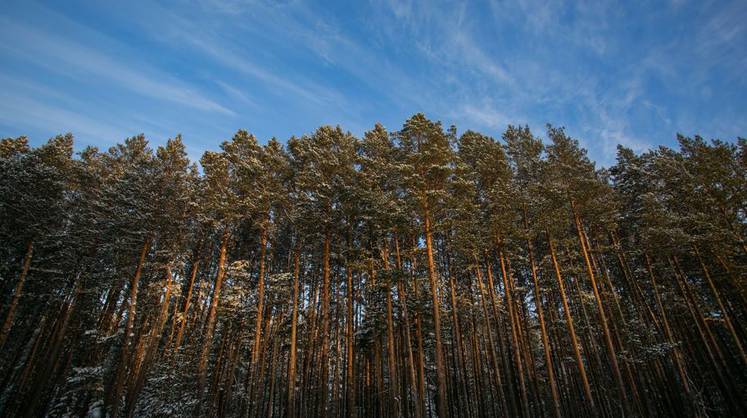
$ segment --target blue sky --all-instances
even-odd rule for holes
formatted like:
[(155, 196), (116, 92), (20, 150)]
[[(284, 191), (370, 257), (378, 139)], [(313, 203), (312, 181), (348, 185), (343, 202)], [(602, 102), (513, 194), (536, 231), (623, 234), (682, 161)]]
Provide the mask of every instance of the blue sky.
[(618, 142), (638, 150), (662, 144), (674, 145), (676, 132), (730, 140), (747, 135), (747, 1), (546, 1), (522, 0), (514, 2), (358, 1), (331, 2), (213, 0), (162, 2), (69, 1), (42, 3), (5, 0), (0, 8), (0, 137), (27, 135), (35, 145), (58, 133), (73, 132), (79, 149), (90, 144), (105, 148), (141, 131), (156, 145), (181, 132), (191, 157), (197, 159), (204, 150), (215, 149), (241, 127), (263, 140), (306, 134), (323, 124), (339, 124), (358, 136), (378, 121), (394, 131), (413, 113), (422, 112), (446, 125), (455, 124), (460, 132), (471, 128), (498, 138), (507, 124), (527, 124), (541, 134), (546, 123), (565, 126), (601, 165), (612, 164)]

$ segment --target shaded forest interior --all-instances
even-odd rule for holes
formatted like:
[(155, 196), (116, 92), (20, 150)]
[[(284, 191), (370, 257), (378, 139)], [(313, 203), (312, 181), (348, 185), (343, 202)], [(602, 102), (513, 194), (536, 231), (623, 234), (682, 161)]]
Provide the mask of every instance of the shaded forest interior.
[(391, 134), (378, 124), (359, 139), (337, 127), (321, 127), (310, 135), (260, 144), (249, 132), (239, 131), (216, 152), (205, 152), (199, 168), (188, 159), (180, 136), (153, 150), (142, 135), (130, 138), (104, 152), (90, 147), (74, 155), (72, 135), (58, 136), (35, 148), (24, 137), (0, 141), (0, 415), (6, 416), (437, 417), (746, 416), (747, 360), (745, 349), (747, 302), (747, 141), (724, 142), (678, 136), (679, 150), (664, 147), (640, 153), (619, 146), (616, 165), (600, 170), (565, 130), (549, 126), (543, 141), (526, 128), (509, 126), (499, 141), (471, 130), (460, 134), (417, 113)]

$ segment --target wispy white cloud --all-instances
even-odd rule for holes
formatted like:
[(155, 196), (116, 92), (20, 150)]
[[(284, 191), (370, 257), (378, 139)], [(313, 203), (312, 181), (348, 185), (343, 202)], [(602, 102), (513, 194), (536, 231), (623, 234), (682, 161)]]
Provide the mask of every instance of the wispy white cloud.
[(103, 143), (110, 143), (121, 140), (135, 133), (118, 126), (113, 126), (82, 114), (59, 107), (47, 104), (27, 97), (9, 94), (0, 92), (0, 121), (9, 126), (18, 126), (24, 129), (39, 130), (45, 132), (50, 136), (60, 133), (71, 132), (87, 139), (87, 145), (99, 145)]
[[(226, 125), (226, 121), (241, 121), (260, 131), (259, 136), (300, 134), (324, 123), (339, 124), (359, 134), (378, 119), (394, 129), (409, 115), (418, 111), (463, 129), (477, 128), (497, 137), (508, 123), (527, 124), (540, 131), (546, 122), (563, 126), (589, 148), (591, 157), (606, 163), (613, 161), (618, 142), (638, 150), (673, 138), (675, 131), (701, 127), (716, 132), (736, 132), (738, 123), (721, 130), (715, 120), (744, 119), (744, 100), (737, 97), (747, 84), (747, 56), (741, 47), (747, 40), (747, 6), (736, 0), (717, 7), (689, 2), (631, 5), (610, 0), (574, 2), (525, 0), (483, 3), (412, 0), (375, 0), (355, 6), (324, 5), (296, 1), (276, 2), (261, 0), (202, 0), (198, 6), (171, 8), (151, 3), (117, 8), (123, 19), (105, 6), (110, 19), (122, 25), (115, 30), (82, 28), (82, 23), (65, 22), (61, 29), (41, 25), (0, 28), (0, 39), (9, 39), (20, 28), (20, 44), (0, 44), (0, 55), (63, 75), (79, 84), (111, 85), (150, 99), (149, 103), (165, 101), (211, 115), (201, 119), (172, 114), (167, 121), (133, 115), (128, 120), (162, 133), (179, 123), (198, 124), (207, 141), (239, 127)], [(122, 32), (136, 34), (136, 42), (149, 45), (151, 61), (141, 60), (130, 40), (114, 36)], [(57, 21), (51, 6), (39, 6), (50, 13), (46, 21)]]
[(28, 132), (43, 133), (46, 137), (70, 131), (75, 135), (79, 143), (88, 145), (105, 146), (122, 140), (128, 136), (145, 132), (149, 139), (165, 139), (174, 134), (158, 117), (144, 113), (137, 109), (122, 110), (112, 114), (104, 110), (86, 110), (91, 103), (71, 95), (51, 86), (22, 77), (14, 76), (0, 72), (0, 85), (5, 86), (0, 95), (2, 102), (0, 106), (0, 121), (9, 126), (19, 126)]
[(92, 76), (112, 80), (119, 86), (144, 96), (193, 108), (233, 115), (234, 112), (199, 93), (195, 89), (176, 81), (143, 63), (132, 63), (119, 60), (112, 56), (70, 40), (64, 39), (27, 26), (16, 23), (4, 17), (0, 17), (0, 38), (7, 39), (15, 38), (20, 41), (15, 43), (5, 43), (1, 48), (10, 53), (21, 55), (27, 60), (51, 70), (65, 73), (70, 76), (84, 79)]
[(491, 105), (486, 103), (481, 105), (477, 105), (472, 103), (465, 103), (448, 115), (452, 118), (468, 121), (480, 128), (489, 128), (496, 131), (502, 131), (510, 124), (519, 124), (522, 122), (511, 118), (497, 110)]
[(248, 105), (253, 108), (257, 108), (258, 104), (252, 99), (242, 90), (226, 82), (219, 80), (217, 80), (214, 82), (230, 96), (238, 100), (243, 104)]

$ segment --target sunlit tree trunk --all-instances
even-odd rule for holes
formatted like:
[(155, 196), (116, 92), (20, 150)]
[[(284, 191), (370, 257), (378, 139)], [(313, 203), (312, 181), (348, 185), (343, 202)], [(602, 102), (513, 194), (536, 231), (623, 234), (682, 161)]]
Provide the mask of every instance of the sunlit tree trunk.
[(590, 405), (592, 411), (596, 410), (594, 401), (582, 357), (579, 348), (579, 344), (565, 289), (564, 283), (557, 259), (554, 242), (548, 231), (547, 235), (553, 267), (554, 269), (562, 304), (575, 357), (585, 396)]
[(538, 278), (531, 237), (529, 234), (529, 226), (526, 208), (525, 206), (523, 213), (524, 226), (527, 234), (527, 249), (532, 279), (533, 280), (535, 305), (539, 322), (548, 377), (548, 382), (550, 386), (553, 402), (553, 409), (555, 417), (558, 418), (562, 415), (559, 395), (555, 378), (552, 357), (551, 348), (545, 323), (542, 297)]
[(587, 272), (595, 298), (610, 362), (619, 390), (623, 406), (625, 407), (627, 403), (627, 396), (623, 379), (618, 364), (616, 352), (614, 347), (605, 312), (604, 307), (589, 257), (588, 251), (584, 237), (581, 221), (579, 217), (575, 203), (571, 202), (572, 209), (582, 254)]

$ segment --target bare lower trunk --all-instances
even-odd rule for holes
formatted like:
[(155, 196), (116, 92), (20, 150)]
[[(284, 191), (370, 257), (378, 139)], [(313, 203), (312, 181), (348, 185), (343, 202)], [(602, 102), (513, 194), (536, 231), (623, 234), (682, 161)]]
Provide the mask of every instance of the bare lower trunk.
[(426, 205), (424, 216), (425, 241), (427, 257), (428, 273), (431, 291), (435, 339), (435, 357), (437, 376), (438, 399), (437, 400), (437, 411), (439, 417), (448, 417), (446, 379), (441, 333), (440, 305), (438, 293), (438, 279), (434, 261), (431, 224), (430, 214)]
[(290, 346), (288, 369), (288, 397), (287, 414), (288, 418), (295, 418), (295, 393), (296, 389), (295, 385), (296, 361), (297, 328), (298, 318), (298, 309), (300, 269), (300, 245), (297, 245), (293, 256), (293, 292), (291, 325)]
[(5, 317), (0, 334), (0, 349), (2, 349), (13, 324), (15, 313), (17, 307), (21, 296), (32, 258), (33, 252), (33, 241), (30, 239), (27, 245), (21, 272), (15, 287), (13, 296)]
[(126, 376), (128, 371), (129, 353), (129, 347), (133, 331), (137, 305), (137, 300), (138, 286), (146, 256), (148, 252), (150, 244), (150, 239), (146, 239), (141, 251), (135, 273), (130, 283), (130, 293), (127, 322), (125, 328), (125, 332), (124, 339), (121, 351), (121, 355), (112, 391), (109, 397), (109, 403), (112, 417), (117, 417), (119, 409), (120, 399)]
[(524, 224), (527, 235), (527, 248), (532, 278), (534, 286), (534, 293), (535, 305), (539, 321), (544, 351), (547, 373), (553, 401), (554, 412), (555, 417), (558, 418), (562, 415), (559, 395), (554, 373), (552, 358), (551, 348), (545, 322), (542, 299), (534, 256), (531, 236), (529, 236), (529, 226), (526, 208), (524, 208)]
[(581, 222), (575, 203), (572, 202), (572, 209), (582, 254), (587, 272), (595, 298), (604, 336), (609, 358), (613, 373), (615, 377), (623, 406), (627, 406), (627, 397), (623, 378), (618, 364), (616, 352), (614, 347), (605, 312), (603, 303), (598, 288), (590, 260), (583, 232), (583, 228)]
[(213, 334), (215, 326), (217, 309), (219, 302), (222, 285), (225, 274), (225, 268), (226, 254), (229, 236), (229, 229), (226, 225), (223, 230), (221, 237), (216, 279), (208, 313), (200, 357), (198, 364), (198, 396), (202, 398), (202, 392), (204, 388), (206, 380), (206, 368), (209, 355), (213, 341)]
[(579, 348), (579, 344), (578, 340), (565, 289), (564, 282), (556, 256), (555, 245), (548, 231), (547, 236), (550, 249), (552, 263), (554, 268), (556, 279), (557, 280), (563, 308), (573, 348), (574, 354), (581, 379), (585, 397), (589, 403), (593, 412), (596, 409), (589, 382)]

